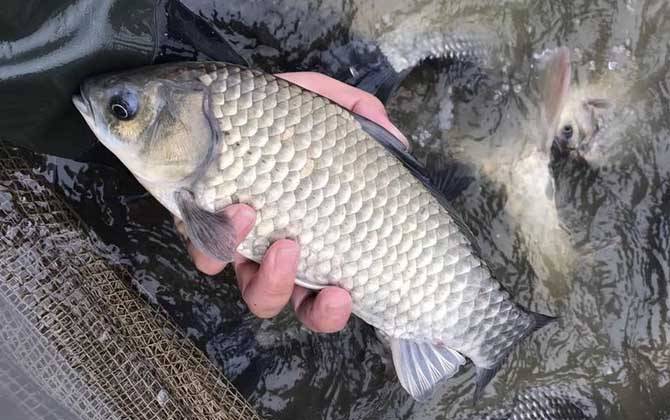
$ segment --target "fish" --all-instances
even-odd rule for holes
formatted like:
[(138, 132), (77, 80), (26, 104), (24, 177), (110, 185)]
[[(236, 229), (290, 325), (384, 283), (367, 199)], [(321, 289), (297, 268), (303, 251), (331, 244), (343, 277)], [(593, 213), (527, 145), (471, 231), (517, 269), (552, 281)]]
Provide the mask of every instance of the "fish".
[(552, 159), (561, 160), (569, 156), (581, 158), (595, 169), (607, 164), (617, 146), (615, 139), (619, 138), (622, 130), (630, 124), (631, 111), (625, 105), (635, 99), (636, 93), (632, 88), (637, 77), (638, 68), (629, 51), (622, 47), (615, 47), (608, 52), (608, 69), (604, 74), (590, 75), (590, 79), (577, 84), (570, 76), (574, 70), (571, 65), (569, 51), (563, 50), (566, 57), (566, 68), (562, 71), (566, 74), (565, 85), (551, 89), (547, 94), (560, 98), (552, 121), (547, 121), (546, 149), (550, 149)]
[[(557, 48), (546, 53), (536, 67), (539, 71), (538, 92), (533, 115), (521, 124), (501, 127), (489, 142), (464, 142), (456, 147), (455, 156), (460, 160), (479, 167), (484, 182), (491, 182), (497, 187), (503, 189), (506, 197), (502, 214), (523, 245), (529, 263), (537, 277), (544, 279), (554, 277), (554, 273), (561, 273), (564, 278), (569, 278), (576, 256), (569, 232), (562, 223), (554, 195), (554, 176), (551, 170), (551, 156), (554, 149), (553, 142), (559, 126), (567, 117), (568, 104), (572, 101), (569, 94), (571, 68), (569, 49)], [(555, 283), (550, 287), (560, 287)]]
[[(35, 156), (0, 141), (0, 400), (22, 414), (15, 418), (108, 420), (125, 419), (182, 419), (259, 420), (259, 416), (214, 364), (159, 307), (151, 305), (132, 284), (132, 275), (104, 256), (100, 241), (46, 179), (34, 173)], [(6, 406), (1, 417), (6, 418)]]
[[(494, 43), (491, 36), (473, 31), (464, 32), (428, 31), (417, 32), (407, 29), (418, 27), (403, 20), (403, 26), (381, 36), (377, 45), (369, 47), (379, 52), (378, 64), (374, 65), (366, 64), (372, 67), (353, 84), (358, 88), (376, 96), (385, 106), (396, 92), (407, 77), (425, 62), (431, 61), (440, 62), (448, 67), (455, 65), (472, 65), (484, 68), (489, 68), (497, 64), (493, 59)], [(359, 72), (352, 66), (352, 73)]]
[[(72, 101), (96, 136), (161, 204), (182, 222), (189, 239), (202, 251), (224, 262), (232, 261), (234, 252), (259, 263), (272, 242), (285, 238), (297, 240), (301, 249), (296, 284), (316, 291), (332, 284), (350, 292), (354, 314), (389, 337), (393, 362), (400, 384), (415, 400), (425, 400), (433, 394), (437, 384), (457, 374), (469, 358), (476, 368), (474, 399), (478, 398), (516, 344), (555, 318), (526, 310), (514, 302), (478, 255), (472, 234), (443, 197), (452, 189), (449, 170), (430, 171), (418, 162), (399, 140), (381, 126), (299, 86), (258, 70), (222, 62), (184, 62), (150, 66), (86, 79)], [(233, 227), (221, 209), (239, 202), (255, 207), (257, 218), (249, 235), (236, 248)]]
[[(568, 159), (577, 159), (586, 163), (589, 168), (596, 171), (613, 160), (617, 146), (617, 139), (626, 138), (620, 134), (630, 123), (631, 114), (624, 104), (633, 99), (630, 90), (636, 67), (625, 49), (614, 48), (608, 52), (610, 66), (615, 67), (601, 75), (591, 74), (578, 84), (573, 77), (575, 70), (570, 49), (562, 47), (550, 51), (542, 60), (543, 72), (540, 79), (540, 118), (535, 120), (539, 125), (529, 131), (535, 135), (539, 142), (530, 144), (531, 151), (517, 161), (508, 185), (512, 185), (517, 199), (510, 200), (511, 207), (527, 201), (523, 210), (515, 209), (532, 244), (537, 245), (541, 243), (552, 244), (543, 248), (535, 246), (541, 252), (551, 251), (549, 257), (559, 267), (572, 267), (576, 258), (570, 228), (564, 224), (559, 215), (559, 208), (564, 204), (556, 199), (556, 180), (560, 172), (561, 163)], [(526, 200), (519, 199), (519, 195), (524, 195)], [(551, 243), (545, 240), (552, 237)]]
[[(528, 262), (536, 276), (541, 279), (562, 279), (542, 284), (548, 289), (567, 289), (579, 259), (583, 257), (584, 245), (576, 239), (577, 226), (562, 209), (574, 205), (565, 201), (566, 197), (557, 197), (557, 179), (575, 166), (566, 167), (564, 163), (585, 163), (591, 173), (612, 162), (617, 151), (627, 146), (620, 140), (628, 137), (621, 135), (621, 130), (633, 125), (631, 112), (624, 106), (634, 98), (631, 89), (638, 68), (627, 50), (617, 46), (607, 52), (610, 68), (602, 75), (589, 69), (587, 75), (579, 74), (573, 63), (577, 58), (568, 47), (550, 48), (538, 55), (533, 67), (535, 71), (536, 91), (527, 96), (533, 97), (528, 117), (517, 124), (501, 127), (489, 141), (475, 142), (470, 141), (462, 142), (453, 148), (455, 157), (461, 161), (480, 168), (482, 183), (491, 183), (507, 196), (501, 214), (520, 239)], [(509, 239), (505, 235), (500, 242)]]
[(457, 417), (457, 420), (518, 420), (527, 419), (550, 420), (591, 420), (596, 418), (597, 412), (595, 405), (591, 399), (583, 395), (576, 387), (565, 385), (553, 385), (551, 386), (538, 386), (525, 389), (515, 394), (513, 398), (500, 404), (492, 411), (480, 412)]

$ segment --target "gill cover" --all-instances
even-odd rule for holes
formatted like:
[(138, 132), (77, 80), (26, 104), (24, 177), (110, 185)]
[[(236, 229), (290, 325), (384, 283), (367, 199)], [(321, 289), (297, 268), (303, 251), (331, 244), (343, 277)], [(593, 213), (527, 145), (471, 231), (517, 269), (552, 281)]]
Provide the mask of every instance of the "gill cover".
[(148, 93), (157, 96), (155, 117), (140, 134), (141, 147), (138, 151), (138, 157), (145, 165), (145, 170), (135, 174), (151, 182), (177, 182), (189, 177), (203, 167), (210, 158), (217, 139), (208, 119), (207, 101), (204, 87), (196, 83), (180, 83), (168, 81), (148, 83)]

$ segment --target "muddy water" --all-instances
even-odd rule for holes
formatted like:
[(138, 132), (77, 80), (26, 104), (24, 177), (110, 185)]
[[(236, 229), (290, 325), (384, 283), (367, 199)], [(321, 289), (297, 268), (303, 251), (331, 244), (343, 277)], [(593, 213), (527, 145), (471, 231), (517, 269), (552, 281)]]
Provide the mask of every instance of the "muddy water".
[[(440, 388), (432, 400), (419, 405), (408, 398), (395, 380), (387, 352), (371, 328), (354, 318), (343, 332), (332, 335), (314, 335), (300, 326), (288, 311), (269, 321), (255, 320), (244, 307), (229, 274), (210, 278), (195, 272), (166, 214), (119, 165), (84, 164), (51, 156), (36, 166), (64, 190), (73, 204), (108, 244), (111, 255), (134, 272), (149, 295), (159, 301), (226, 372), (263, 415), (288, 419), (466, 418), (486, 413), (528, 387), (562, 385), (589, 401), (600, 419), (670, 418), (670, 351), (668, 347), (668, 289), (670, 250), (670, 88), (668, 84), (668, 47), (670, 43), (670, 4), (663, 1), (438, 1), (338, 1), (216, 2), (191, 0), (182, 4), (232, 45), (246, 61), (270, 71), (315, 69), (352, 82), (378, 65), (381, 43), (386, 54), (407, 50), (407, 44), (433, 33), (478, 31), (495, 40), (493, 68), (430, 59), (416, 67), (389, 102), (390, 117), (407, 133), (420, 157), (432, 153), (448, 154), (470, 165), (474, 181), (454, 203), (473, 229), (482, 253), (500, 280), (524, 307), (560, 316), (559, 322), (535, 335), (513, 354), (477, 405), (472, 407), (473, 372), (468, 370)], [(566, 236), (530, 236), (524, 227), (536, 222), (509, 211), (512, 198), (531, 205), (534, 197), (514, 196), (515, 186), (491, 175), (505, 169), (524, 175), (523, 155), (537, 139), (539, 54), (560, 45), (571, 48), (575, 83), (586, 85), (614, 78), (620, 82), (607, 88), (621, 90), (625, 99), (614, 108), (619, 124), (608, 125), (598, 139), (601, 152), (588, 162), (571, 158), (552, 161), (558, 221)], [(166, 57), (146, 55), (145, 61), (181, 58), (207, 58), (182, 39), (165, 42)], [(551, 251), (560, 239), (570, 247), (571, 259), (563, 260)]]

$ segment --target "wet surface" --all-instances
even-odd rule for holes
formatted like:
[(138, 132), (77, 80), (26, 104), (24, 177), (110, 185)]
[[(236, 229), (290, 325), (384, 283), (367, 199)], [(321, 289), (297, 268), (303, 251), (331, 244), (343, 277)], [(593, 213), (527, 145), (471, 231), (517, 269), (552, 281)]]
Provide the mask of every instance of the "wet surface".
[[(670, 11), (665, 1), (468, 1), (356, 2), (346, 1), (208, 2), (193, 0), (146, 5), (136, 25), (122, 25), (109, 33), (124, 33), (138, 45), (151, 45), (135, 54), (123, 49), (121, 62), (105, 48), (94, 58), (55, 57), (52, 71), (11, 78), (4, 53), (10, 44), (0, 41), (0, 93), (10, 86), (17, 101), (2, 100), (0, 112), (18, 117), (2, 119), (0, 134), (51, 153), (73, 156), (88, 152), (93, 141), (67, 99), (84, 74), (157, 61), (214, 57), (221, 39), (227, 40), (243, 60), (269, 71), (318, 70), (353, 83), (383, 63), (378, 46), (392, 32), (401, 30), (407, 43), (428, 32), (477, 30), (495, 39), (496, 65), (491, 68), (444, 60), (428, 60), (415, 69), (388, 103), (391, 117), (413, 142), (418, 155), (444, 153), (469, 164), (476, 181), (453, 203), (473, 229), (485, 260), (522, 306), (561, 317), (558, 322), (534, 335), (513, 353), (475, 408), (472, 404), (473, 372), (469, 369), (443, 386), (429, 402), (418, 404), (409, 399), (394, 377), (387, 352), (372, 329), (355, 318), (341, 334), (317, 335), (302, 328), (288, 311), (268, 322), (255, 319), (242, 304), (230, 274), (209, 278), (196, 272), (173, 228), (171, 218), (118, 164), (80, 163), (51, 156), (38, 169), (62, 188), (75, 208), (109, 246), (110, 254), (131, 270), (144, 287), (217, 363), (265, 417), (292, 419), (439, 419), (475, 415), (503, 403), (529, 387), (560, 385), (591, 401), (600, 419), (670, 418), (670, 363), (667, 284), (670, 273), (670, 90), (668, 76)], [(536, 57), (560, 44), (571, 48), (574, 83), (583, 86), (614, 78), (618, 83), (604, 87), (603, 95), (624, 94), (612, 110), (618, 123), (604, 126), (589, 162), (572, 155), (555, 160), (552, 165), (558, 221), (567, 236), (537, 235), (532, 219), (519, 219), (509, 202), (533, 203), (535, 196), (517, 196), (515, 179), (524, 179), (527, 146), (537, 141), (540, 97), (536, 83), (541, 71)], [(26, 24), (2, 27), (0, 39), (15, 42), (38, 32), (40, 15), (26, 15), (10, 8), (0, 16), (26, 16)], [(73, 23), (79, 29), (62, 36), (65, 44), (85, 33), (85, 23)], [(554, 253), (559, 240), (573, 252), (567, 261)], [(48, 46), (33, 51), (37, 64), (46, 62)], [(48, 16), (66, 15), (68, 6), (55, 6)], [(128, 7), (124, 2), (107, 2), (110, 12)], [(404, 50), (405, 46), (384, 43), (384, 51)], [(522, 178), (497, 176), (503, 168)], [(28, 52), (16, 63), (32, 64)], [(141, 16), (165, 16), (151, 21)], [(65, 53), (54, 46), (55, 56)], [(85, 8), (85, 1), (71, 3)]]

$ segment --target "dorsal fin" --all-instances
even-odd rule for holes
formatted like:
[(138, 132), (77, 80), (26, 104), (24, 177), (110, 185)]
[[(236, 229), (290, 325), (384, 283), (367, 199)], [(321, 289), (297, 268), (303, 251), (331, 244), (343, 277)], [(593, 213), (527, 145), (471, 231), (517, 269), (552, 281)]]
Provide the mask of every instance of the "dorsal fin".
[(406, 149), (405, 145), (386, 129), (378, 124), (362, 116), (354, 114), (354, 118), (358, 121), (364, 131), (383, 146), (404, 164), (406, 168), (444, 203), (443, 199), (451, 201), (470, 185), (473, 179), (469, 174), (469, 168), (464, 164), (443, 156), (435, 156), (430, 160), (430, 165), (426, 166), (421, 163)]

